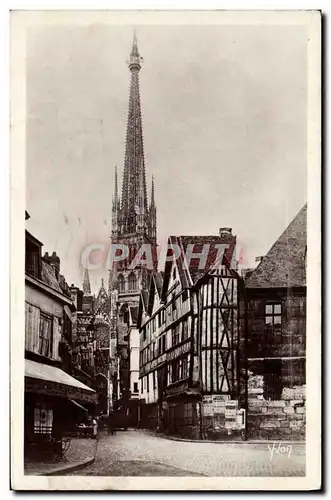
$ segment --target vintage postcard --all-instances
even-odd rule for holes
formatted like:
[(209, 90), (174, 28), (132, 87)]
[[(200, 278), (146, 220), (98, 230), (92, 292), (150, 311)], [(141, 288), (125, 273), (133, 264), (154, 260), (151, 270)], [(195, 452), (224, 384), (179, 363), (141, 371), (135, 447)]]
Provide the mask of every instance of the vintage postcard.
[(11, 361), (11, 485), (14, 490), (315, 490), (321, 486), (321, 233), (321, 13), (317, 11), (11, 11)]

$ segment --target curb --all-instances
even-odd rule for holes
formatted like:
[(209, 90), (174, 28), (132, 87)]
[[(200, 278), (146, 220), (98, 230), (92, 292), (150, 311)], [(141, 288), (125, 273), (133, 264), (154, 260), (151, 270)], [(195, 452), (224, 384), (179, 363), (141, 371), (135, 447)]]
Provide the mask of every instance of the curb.
[(38, 476), (50, 476), (67, 474), (67, 473), (75, 471), (86, 467), (91, 464), (95, 461), (95, 457), (92, 458), (87, 460), (83, 462), (81, 462), (73, 464), (69, 464), (65, 466), (61, 466), (56, 468), (51, 471), (35, 474)]
[(169, 436), (162, 434), (155, 433), (151, 432), (150, 434), (154, 436), (169, 440), (182, 442), (201, 443), (224, 444), (272, 444), (280, 443), (285, 444), (298, 445), (305, 446), (307, 442), (303, 441), (298, 441), (276, 440), (233, 440), (229, 439), (225, 440), (201, 440), (187, 439), (173, 436)]

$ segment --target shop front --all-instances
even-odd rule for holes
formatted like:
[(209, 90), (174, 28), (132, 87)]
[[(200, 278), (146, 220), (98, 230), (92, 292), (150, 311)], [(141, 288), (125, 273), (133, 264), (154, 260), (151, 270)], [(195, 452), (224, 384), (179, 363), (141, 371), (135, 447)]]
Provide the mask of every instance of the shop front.
[(24, 418), (25, 454), (29, 456), (33, 455), (37, 457), (42, 454), (56, 455), (61, 456), (77, 426), (89, 415), (94, 415), (96, 410), (97, 398), (96, 392), (57, 367), (25, 359), (25, 413)]

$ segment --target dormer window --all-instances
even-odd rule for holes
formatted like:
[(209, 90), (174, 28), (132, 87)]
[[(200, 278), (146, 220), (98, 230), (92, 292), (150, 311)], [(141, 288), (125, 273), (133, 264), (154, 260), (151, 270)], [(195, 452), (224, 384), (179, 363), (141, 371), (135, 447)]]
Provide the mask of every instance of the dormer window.
[(26, 231), (26, 235), (25, 262), (25, 272), (34, 278), (41, 279), (41, 248), (42, 244), (35, 238), (31, 234)]

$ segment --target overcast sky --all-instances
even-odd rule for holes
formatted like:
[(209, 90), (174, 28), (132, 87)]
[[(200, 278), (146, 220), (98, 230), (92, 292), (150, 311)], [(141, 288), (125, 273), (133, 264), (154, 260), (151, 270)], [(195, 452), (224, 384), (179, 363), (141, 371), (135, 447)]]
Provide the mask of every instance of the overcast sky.
[[(218, 234), (219, 227), (230, 226), (241, 241), (249, 267), (257, 255), (264, 255), (306, 201), (306, 107), (307, 35), (303, 26), (137, 26), (138, 47), (144, 60), (140, 78), (146, 167), (149, 193), (152, 173), (155, 179), (159, 243), (171, 234)], [(44, 251), (56, 251), (61, 259), (61, 271), (69, 283), (82, 284), (81, 252), (89, 243), (104, 243), (108, 249), (111, 226), (111, 205), (114, 181), (114, 165), (118, 166), (121, 174), (123, 167), (129, 87), (129, 71), (126, 64), (131, 47), (133, 27), (95, 25), (84, 27), (67, 25), (30, 29), (27, 44), (27, 208), (31, 216), (26, 227), (44, 243)], [(97, 292), (101, 277), (108, 278), (105, 268), (90, 273), (92, 288)]]

